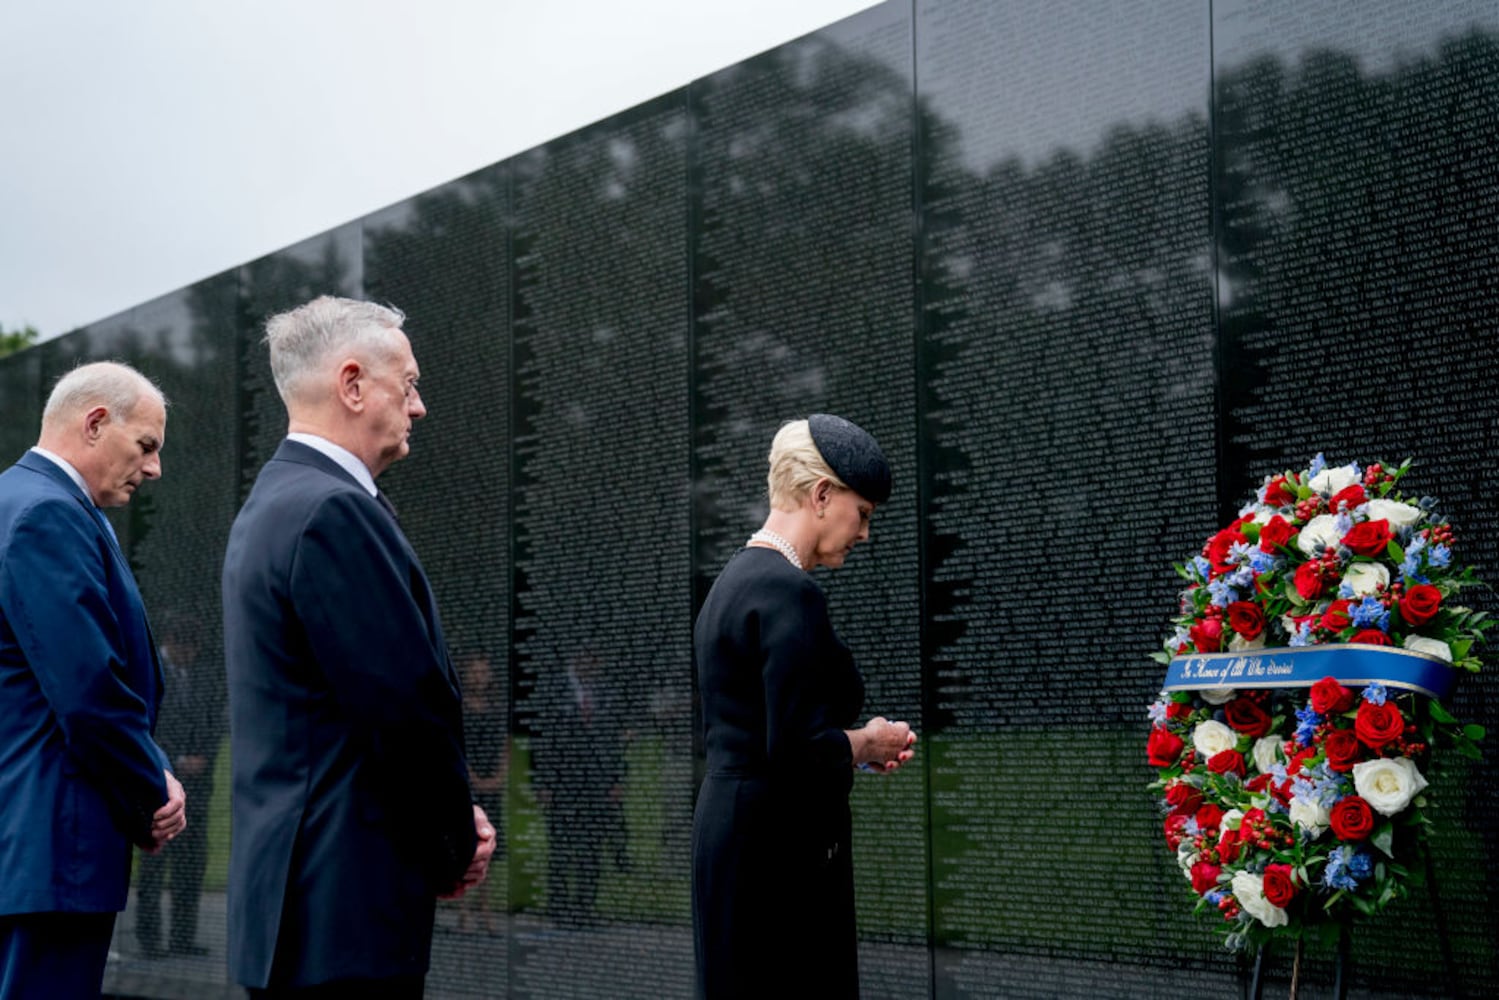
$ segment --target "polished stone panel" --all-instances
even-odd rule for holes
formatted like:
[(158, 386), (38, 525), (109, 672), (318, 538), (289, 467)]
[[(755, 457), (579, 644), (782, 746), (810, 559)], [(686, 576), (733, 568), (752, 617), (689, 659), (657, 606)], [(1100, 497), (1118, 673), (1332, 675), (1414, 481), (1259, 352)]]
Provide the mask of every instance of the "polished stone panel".
[[(1221, 468), (1224, 512), (1244, 499), (1265, 473), (1304, 466), (1319, 451), (1332, 463), (1416, 460), (1404, 488), (1436, 497), (1459, 530), (1459, 560), (1476, 563), (1485, 579), (1499, 579), (1499, 478), (1492, 460), (1499, 409), (1492, 385), (1499, 358), (1493, 318), (1499, 307), (1499, 228), (1499, 160), (1499, 13), (1491, 3), (1430, 4), (1330, 2), (1292, 9), (1237, 0), (1218, 0), (1214, 8), (1216, 158), (1214, 184), (1217, 233), (1225, 447)], [(1499, 846), (1499, 776), (1492, 763), (1478, 764), (1447, 754), (1431, 775), (1443, 822), (1433, 835), (1432, 888), (1354, 935), (1355, 984), (1413, 996), (1479, 994), (1499, 977), (1496, 858)], [(1453, 706), (1460, 716), (1492, 725), (1497, 679), (1491, 670), (1461, 683)], [(1489, 606), (1485, 594), (1463, 595)]]

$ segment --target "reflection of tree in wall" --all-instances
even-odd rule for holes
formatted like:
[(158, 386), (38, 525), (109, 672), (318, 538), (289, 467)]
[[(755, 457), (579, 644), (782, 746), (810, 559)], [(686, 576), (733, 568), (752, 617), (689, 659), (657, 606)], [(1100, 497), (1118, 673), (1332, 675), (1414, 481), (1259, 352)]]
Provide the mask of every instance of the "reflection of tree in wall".
[(380, 482), (401, 513), (403, 528), (421, 557), (437, 596), (448, 640), (455, 649), (489, 654), (497, 670), (503, 667), (508, 632), (509, 422), (510, 411), (504, 170), (492, 167), (402, 204), (388, 222), (378, 214), (365, 222), (365, 295), (373, 301), (393, 303), (407, 314), (406, 330), (423, 373), (421, 392), (429, 413), (413, 428), (411, 456), (393, 466)]
[(780, 422), (821, 408), (855, 415), (883, 443), (910, 489), (910, 425), (903, 412), (912, 396), (912, 291), (910, 282), (911, 80), (877, 60), (815, 38), (787, 45), (692, 86), (693, 107), (699, 122), (695, 162), (695, 284), (697, 486), (699, 587), (703, 590), (765, 512), (764, 464), (770, 433)]

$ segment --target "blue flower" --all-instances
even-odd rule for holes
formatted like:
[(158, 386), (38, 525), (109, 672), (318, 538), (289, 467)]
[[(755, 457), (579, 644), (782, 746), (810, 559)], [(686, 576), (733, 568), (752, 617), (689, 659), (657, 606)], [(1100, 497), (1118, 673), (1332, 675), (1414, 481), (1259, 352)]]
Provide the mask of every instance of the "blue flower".
[(1226, 607), (1231, 603), (1238, 600), (1238, 594), (1225, 578), (1221, 577), (1207, 584), (1207, 588), (1212, 603), (1221, 607)]
[(1428, 559), (1428, 563), (1434, 567), (1445, 568), (1450, 565), (1451, 555), (1450, 549), (1446, 545), (1437, 544), (1432, 547)]
[(1158, 725), (1164, 725), (1166, 718), (1167, 707), (1164, 701), (1158, 700), (1149, 706), (1148, 713), (1151, 723)]
[(1372, 596), (1366, 596), (1356, 605), (1351, 605), (1349, 609), (1350, 615), (1350, 621), (1353, 626), (1362, 628), (1372, 626), (1384, 631), (1388, 631), (1389, 610), (1376, 598)]
[(1430, 581), (1421, 573), (1422, 563), (1422, 554), (1428, 545), (1424, 537), (1415, 536), (1405, 548), (1405, 557), (1400, 566), (1400, 571), (1407, 580), (1423, 583)]
[(1196, 573), (1198, 579), (1205, 580), (1210, 576), (1211, 570), (1211, 563), (1203, 556), (1199, 554), (1192, 559), (1192, 566)]
[(1310, 621), (1304, 621), (1296, 627), (1294, 631), (1288, 636), (1288, 645), (1293, 647), (1306, 646), (1310, 644), (1310, 634), (1312, 626)]
[(1326, 461), (1323, 453), (1319, 452), (1313, 459), (1308, 470), (1308, 478), (1318, 476), (1326, 467)]
[(1353, 529), (1353, 519), (1346, 513), (1339, 513), (1335, 520), (1334, 525), (1340, 536), (1345, 535)]
[(1316, 728), (1324, 722), (1323, 717), (1309, 704), (1297, 710), (1296, 714), (1298, 725), (1295, 734), (1295, 740), (1303, 746), (1311, 746), (1313, 742)]
[(1372, 870), (1372, 863), (1368, 856), (1348, 846), (1340, 846), (1331, 851), (1323, 876), (1323, 884), (1334, 889), (1357, 890), (1359, 881), (1367, 878)]
[(1241, 589), (1246, 590), (1252, 586), (1254, 582), (1255, 572), (1252, 567), (1247, 565), (1241, 567), (1228, 577), (1229, 581), (1236, 587)]
[(1363, 700), (1377, 706), (1383, 706), (1387, 699), (1387, 692), (1385, 687), (1380, 683), (1376, 681), (1368, 685), (1362, 693)]
[(1250, 553), (1248, 565), (1254, 574), (1263, 574), (1279, 570), (1283, 561), (1279, 556), (1265, 552), (1257, 548)]
[(1356, 595), (1351, 584), (1345, 580), (1340, 585), (1337, 593), (1339, 598), (1344, 599), (1353, 599)]
[(1226, 897), (1221, 891), (1214, 889), (1204, 894), (1204, 898), (1211, 904), (1215, 906), (1219, 905)]

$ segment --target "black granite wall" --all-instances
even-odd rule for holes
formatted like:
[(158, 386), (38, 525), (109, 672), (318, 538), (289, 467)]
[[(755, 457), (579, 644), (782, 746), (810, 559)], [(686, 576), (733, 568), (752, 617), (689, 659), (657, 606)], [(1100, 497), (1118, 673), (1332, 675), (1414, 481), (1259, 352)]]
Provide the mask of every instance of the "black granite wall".
[[(1409, 480), (1452, 513), (1463, 556), (1499, 581), (1495, 471), (1499, 356), (1499, 13), (1490, 2), (1129, 0), (1103, 5), (1027, 0), (895, 0), (605, 121), (330, 232), (0, 362), (0, 444), (8, 460), (32, 441), (45, 386), (76, 360), (120, 356), (156, 375), (172, 400), (165, 473), (118, 520), (154, 618), (182, 663), (182, 691), (163, 727), (223, 733), (217, 574), (228, 521), (285, 426), (259, 336), (265, 316), (324, 291), (392, 301), (406, 311), (431, 416), (416, 427), (412, 456), (383, 480), (433, 578), (466, 687), (476, 784), (505, 838), (488, 893), (441, 909), (428, 996), (688, 997), (692, 988), (687, 839), (700, 759), (690, 654), (692, 613), (720, 566), (763, 516), (763, 455), (780, 420), (826, 408), (873, 430), (893, 460), (898, 488), (849, 568), (823, 576), (837, 623), (867, 673), (870, 712), (910, 718), (923, 733), (918, 767), (855, 783), (856, 853), (865, 996), (1055, 997), (1240, 991), (1243, 970), (1197, 918), (1145, 794), (1144, 715), (1160, 673), (1149, 659), (1175, 606), (1172, 569), (1241, 504), (1260, 477), (1326, 452), (1333, 461), (1416, 458)], [(1435, 884), (1354, 937), (1351, 996), (1483, 996), (1499, 975), (1499, 771), (1489, 762), (1438, 767)], [(204, 838), (152, 873), (168, 927), (175, 868), (203, 867), (196, 937), (208, 954), (145, 952), (140, 897), (120, 921), (108, 988), (154, 997), (234, 995), (222, 972), (228, 754), (201, 749)], [(1499, 730), (1499, 666), (1462, 686), (1459, 713)], [(1307, 990), (1330, 993), (1331, 955), (1312, 951)], [(1271, 990), (1289, 982), (1289, 956), (1270, 956)]]

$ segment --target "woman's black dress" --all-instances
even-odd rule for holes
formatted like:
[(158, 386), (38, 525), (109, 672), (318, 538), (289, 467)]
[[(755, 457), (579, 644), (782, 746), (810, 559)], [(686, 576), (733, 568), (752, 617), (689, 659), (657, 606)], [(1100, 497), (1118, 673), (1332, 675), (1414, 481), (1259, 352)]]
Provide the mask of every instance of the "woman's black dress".
[(708, 595), (694, 627), (694, 649), (706, 731), (707, 772), (695, 809), (693, 836), (693, 913), (699, 989), (710, 1000), (779, 991), (784, 996), (857, 997), (858, 984), (848, 796), (852, 780), (851, 748), (844, 730), (852, 727), (863, 704), (863, 682), (848, 649), (837, 637), (828, 618), (825, 596), (810, 575), (795, 568), (776, 550), (754, 547), (741, 550), (730, 560)]

